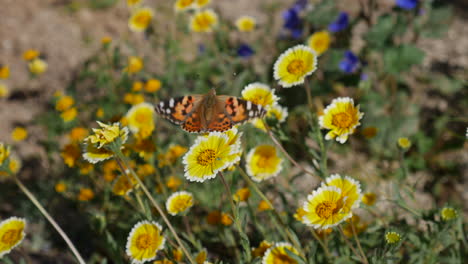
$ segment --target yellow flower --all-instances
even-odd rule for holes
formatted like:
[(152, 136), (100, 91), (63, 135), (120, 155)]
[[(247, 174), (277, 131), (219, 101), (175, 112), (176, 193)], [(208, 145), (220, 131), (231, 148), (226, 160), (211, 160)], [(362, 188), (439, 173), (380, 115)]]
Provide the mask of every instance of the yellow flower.
[(314, 191), (307, 197), (307, 201), (304, 202), (303, 208), (306, 213), (303, 217), (302, 222), (316, 229), (326, 229), (335, 226), (344, 221), (352, 216), (352, 212), (344, 209), (344, 202), (342, 198), (342, 193), (340, 189), (334, 186), (324, 186)]
[(286, 242), (280, 242), (269, 248), (265, 253), (262, 260), (262, 264), (275, 264), (279, 263), (284, 264), (295, 264), (299, 263), (287, 253), (286, 249), (295, 254), (295, 255), (299, 255), (299, 253), (296, 248), (295, 248), (290, 244)]
[(275, 90), (271, 89), (268, 85), (262, 83), (256, 82), (246, 85), (242, 91), (242, 98), (246, 100), (250, 101), (255, 104), (265, 107), (268, 111), (272, 106), (276, 105), (279, 99), (275, 94)]
[(238, 30), (242, 32), (250, 32), (254, 30), (256, 25), (256, 19), (250, 16), (242, 16), (238, 18), (235, 23)]
[(22, 165), (22, 164), (21, 160), (18, 159), (13, 156), (11, 156), (9, 162), (9, 171), (10, 169), (11, 173), (16, 174), (20, 169)]
[(129, 75), (130, 74), (136, 73), (142, 70), (144, 65), (144, 64), (143, 60), (139, 57), (134, 56), (130, 56), (128, 60), (128, 65), (124, 70), (126, 73), (127, 71)]
[(127, 5), (128, 7), (132, 7), (140, 4), (141, 2), (141, 0), (127, 0)]
[(64, 146), (60, 155), (63, 159), (65, 164), (69, 167), (71, 168), (75, 166), (77, 162), (81, 155), (81, 149), (79, 145), (75, 143), (71, 143)]
[(186, 213), (193, 205), (194, 203), (194, 198), (192, 194), (188, 192), (184, 191), (174, 192), (167, 200), (166, 203), (166, 209), (168, 213), (174, 216), (178, 214)]
[(141, 91), (143, 87), (143, 83), (140, 81), (137, 81), (133, 82), (132, 86), (132, 90), (133, 92), (137, 92)]
[(101, 128), (94, 128), (92, 129), (95, 134), (88, 136), (85, 140), (92, 144), (97, 144), (97, 148), (101, 148), (114, 142), (120, 140), (122, 144), (126, 142), (128, 134), (128, 129), (125, 127), (121, 128), (119, 123), (115, 123), (111, 125), (107, 125), (98, 121), (97, 122)]
[(130, 104), (134, 105), (139, 104), (144, 102), (144, 96), (142, 94), (138, 94), (126, 93), (124, 96), (124, 102)]
[(194, 7), (194, 1), (196, 0), (177, 0), (174, 6), (174, 8), (177, 12), (184, 11), (190, 9)]
[(29, 70), (32, 74), (37, 75), (44, 73), (47, 69), (48, 68), (48, 64), (43, 60), (39, 58), (37, 58), (33, 60), (28, 64)]
[(112, 190), (113, 193), (120, 196), (127, 195), (132, 191), (135, 186), (137, 186), (137, 182), (132, 175), (120, 175), (114, 183)]
[(255, 257), (263, 257), (265, 253), (272, 245), (271, 243), (265, 240), (263, 240), (259, 245), (257, 248), (252, 249), (252, 256)]
[(372, 127), (367, 127), (363, 129), (362, 129), (361, 133), (366, 139), (370, 139), (376, 136), (378, 131), (379, 130), (375, 127), (374, 127), (370, 126)]
[(269, 210), (271, 210), (274, 208), (270, 207), (270, 206), (265, 200), (261, 200), (258, 205), (257, 210), (261, 212)]
[(72, 107), (74, 103), (74, 99), (70, 96), (61, 96), (59, 100), (56, 102), (55, 109), (58, 111), (62, 112), (67, 110), (71, 107)]
[(237, 201), (238, 202), (243, 202), (247, 201), (251, 194), (249, 188), (242, 188), (238, 190), (237, 191), (233, 196), (233, 200)]
[(80, 174), (85, 175), (89, 175), (92, 170), (93, 172), (94, 168), (93, 164), (92, 164), (88, 162), (84, 162), (79, 164)]
[(93, 199), (94, 197), (94, 192), (89, 188), (81, 188), (79, 193), (78, 196), (78, 200), (81, 201), (89, 201)]
[(149, 93), (152, 93), (157, 91), (160, 90), (161, 86), (161, 81), (157, 79), (149, 79), (146, 83), (144, 87), (145, 91)]
[(277, 151), (275, 147), (270, 145), (260, 145), (249, 151), (246, 160), (246, 167), (247, 173), (251, 176), (254, 181), (258, 182), (274, 177), (278, 175), (282, 169), (282, 165), (283, 159), (279, 157)]
[(300, 208), (297, 208), (296, 212), (293, 216), (296, 220), (302, 222), (304, 217), (305, 216), (307, 212), (305, 211), (303, 207), (298, 207)]
[(325, 136), (325, 140), (335, 139), (339, 142), (343, 144), (347, 141), (349, 135), (353, 134), (356, 128), (356, 127), (360, 125), (360, 120), (364, 114), (359, 111), (359, 105), (354, 107), (354, 103), (353, 99), (346, 97), (341, 97), (333, 100), (332, 103), (325, 108), (323, 115), (319, 116), (319, 123), (322, 128), (331, 130)]
[(62, 182), (60, 182), (56, 184), (55, 187), (55, 191), (59, 193), (65, 192), (67, 188), (66, 184)]
[(141, 264), (147, 261), (155, 259), (158, 251), (164, 249), (165, 239), (162, 233), (162, 227), (158, 223), (151, 221), (141, 221), (134, 226), (131, 231), (127, 239), (126, 249), (126, 253), (132, 260), (132, 264)]
[(9, 89), (8, 88), (4, 83), (0, 83), (0, 98), (3, 98), (8, 97), (9, 93)]
[(23, 54), (23, 59), (27, 61), (33, 60), (33, 59), (37, 58), (40, 54), (40, 52), (36, 50), (32, 49), (28, 50), (26, 50)]
[(185, 175), (188, 180), (201, 182), (216, 177), (217, 173), (236, 163), (240, 160), (239, 149), (239, 144), (229, 144), (229, 139), (227, 135), (219, 132), (214, 132), (206, 136), (199, 136), (196, 140), (194, 144), (186, 154), (184, 155), (183, 160)]
[(225, 213), (221, 213), (220, 220), (221, 224), (223, 224), (225, 226), (230, 226), (233, 222), (233, 221), (230, 215)]
[(385, 233), (385, 239), (388, 244), (393, 244), (397, 243), (401, 240), (401, 236), (397, 232), (391, 231)]
[(406, 137), (401, 137), (399, 138), (398, 139), (398, 145), (401, 149), (406, 150), (410, 148), (412, 144), (410, 140)]
[(154, 174), (156, 170), (154, 166), (150, 164), (141, 164), (143, 165), (139, 165), (137, 169), (137, 174), (142, 176), (146, 176)]
[(98, 162), (106, 160), (113, 157), (113, 152), (105, 148), (98, 148), (90, 144), (87, 144), (86, 147), (85, 153), (83, 154), (83, 158), (87, 161), (94, 164)]
[(441, 216), (442, 220), (447, 221), (452, 220), (458, 217), (458, 213), (457, 212), (454, 208), (448, 207), (444, 207), (441, 211)]
[(1, 142), (0, 143), (0, 166), (2, 166), (5, 161), (10, 157), (10, 147), (3, 144), (5, 143)]
[(11, 217), (1, 222), (0, 223), (0, 259), (7, 254), (21, 243), (25, 236), (25, 232), (24, 231), (26, 227), (26, 223), (25, 219), (16, 217)]
[(18, 142), (22, 141), (26, 139), (28, 135), (28, 131), (23, 127), (15, 127), (11, 134), (11, 139), (12, 137), (13, 141)]
[(134, 133), (137, 138), (143, 139), (149, 137), (155, 129), (155, 120), (154, 122), (155, 113), (154, 106), (148, 103), (141, 103), (136, 105), (129, 109), (125, 117), (127, 121), (128, 126), (131, 132)]
[(78, 112), (76, 108), (74, 107), (71, 108), (63, 112), (60, 116), (64, 122), (69, 122), (75, 120), (75, 119), (77, 116)]
[(372, 192), (368, 192), (364, 194), (362, 198), (362, 202), (367, 205), (370, 206), (374, 205), (376, 201), (377, 197), (378, 196), (374, 193)]
[(7, 79), (9, 77), (10, 73), (9, 67), (6, 65), (1, 66), (0, 64), (0, 79)]
[[(277, 122), (279, 123), (283, 123), (286, 119), (288, 115), (288, 109), (277, 104), (274, 104), (267, 112), (266, 117), (269, 118), (273, 118), (279, 121)], [(251, 121), (255, 127), (256, 127), (264, 131), (266, 131), (263, 120), (259, 118), (255, 118), (255, 119)]]
[(166, 186), (173, 191), (177, 190), (177, 189), (182, 183), (182, 182), (178, 177), (174, 176), (170, 176), (167, 180), (166, 182)]
[(102, 45), (106, 45), (112, 42), (112, 38), (108, 36), (105, 36), (101, 38), (101, 43)]
[(360, 206), (360, 201), (361, 203), (362, 197), (360, 183), (348, 176), (342, 177), (338, 174), (334, 174), (324, 180), (326, 181), (321, 186), (333, 186), (339, 188), (341, 192), (342, 198), (344, 202), (343, 206), (343, 210), (350, 211)]
[(105, 181), (110, 182), (114, 180), (117, 176), (116, 173), (119, 169), (118, 165), (116, 161), (117, 160), (109, 160), (104, 163), (102, 168), (104, 176), (103, 174), (103, 176)]
[(208, 9), (204, 11), (199, 11), (194, 14), (191, 18), (190, 23), (190, 27), (192, 31), (197, 32), (204, 32), (208, 33), (213, 31), (213, 28), (217, 26), (218, 24), (218, 17), (216, 13), (212, 10)]
[[(363, 223), (360, 221), (360, 217), (358, 215), (354, 215), (350, 218), (349, 218), (343, 226), (343, 231), (344, 235), (350, 238), (353, 237), (354, 234), (352, 225), (354, 225), (354, 231), (358, 234), (366, 230), (367, 226), (367, 224)], [(352, 220), (352, 224), (351, 222)]]
[(129, 20), (128, 23), (130, 29), (135, 32), (142, 32), (146, 30), (150, 24), (153, 18), (154, 14), (152, 9), (148, 8), (141, 8), (134, 11)]
[(317, 54), (318, 55), (320, 55), (327, 51), (330, 45), (331, 39), (331, 37), (328, 31), (319, 31), (310, 36), (308, 40), (308, 46), (314, 50)]
[(83, 140), (87, 135), (88, 137), (88, 131), (86, 128), (82, 127), (75, 127), (70, 131), (69, 136), (68, 134), (70, 140), (74, 142), (79, 142)]
[(195, 7), (200, 8), (204, 7), (209, 4), (210, 4), (211, 0), (195, 0)]
[(290, 48), (281, 54), (277, 60), (274, 65), (274, 77), (279, 83), (282, 87), (288, 88), (297, 85), (302, 84), (307, 76), (312, 74), (316, 70), (317, 60), (317, 56), (316, 52), (309, 47), (304, 45), (297, 45), (297, 46)]
[(98, 108), (95, 114), (97, 118), (103, 118), (105, 113), (104, 112), (103, 108), (99, 107), (101, 108)]
[(174, 262), (166, 258), (162, 259), (164, 260), (157, 260), (152, 263), (154, 264), (174, 264)]
[(158, 167), (162, 167), (171, 165), (175, 163), (179, 157), (183, 155), (186, 151), (187, 153), (187, 148), (184, 147), (179, 145), (171, 145), (166, 153), (158, 155)]
[(206, 249), (204, 249), (200, 251), (197, 255), (195, 259), (196, 263), (199, 264), (204, 264), (204, 261), (205, 263), (207, 257), (207, 253)]

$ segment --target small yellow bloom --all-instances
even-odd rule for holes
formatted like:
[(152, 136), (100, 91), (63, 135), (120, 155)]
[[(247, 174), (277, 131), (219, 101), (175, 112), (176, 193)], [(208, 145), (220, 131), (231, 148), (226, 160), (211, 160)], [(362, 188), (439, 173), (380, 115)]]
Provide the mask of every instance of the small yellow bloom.
[(5, 161), (10, 157), (10, 147), (3, 144), (5, 143), (1, 142), (0, 143), (0, 166), (2, 166)]
[(144, 87), (145, 91), (149, 93), (152, 93), (157, 91), (160, 90), (161, 86), (161, 81), (157, 79), (149, 79), (146, 83)]
[(252, 256), (255, 257), (263, 257), (265, 253), (273, 244), (265, 240), (263, 240), (259, 245), (258, 247), (253, 249), (252, 252)]
[(142, 32), (146, 30), (150, 24), (153, 18), (154, 14), (152, 9), (148, 8), (141, 8), (134, 11), (128, 22), (129, 27), (132, 31), (137, 32)]
[(126, 72), (128, 72), (128, 74), (133, 74), (138, 72), (142, 70), (144, 66), (144, 64), (143, 60), (139, 57), (134, 56), (130, 56), (128, 60), (128, 66), (123, 70)]
[(322, 183), (322, 186), (333, 186), (339, 188), (341, 192), (343, 204), (343, 210), (347, 212), (360, 206), (360, 203), (362, 199), (361, 187), (359, 182), (355, 180), (348, 176), (342, 177), (338, 174), (334, 174), (324, 180), (326, 181)]
[(94, 168), (93, 164), (92, 164), (88, 162), (84, 162), (79, 164), (79, 169), (80, 169), (79, 171), (81, 175), (89, 175), (94, 169)]
[(194, 203), (194, 198), (192, 194), (188, 192), (184, 191), (174, 192), (167, 200), (166, 203), (166, 209), (169, 213), (170, 214), (174, 216), (178, 214), (186, 213), (193, 205)]
[(112, 192), (116, 195), (122, 196), (127, 195), (133, 190), (133, 188), (137, 186), (137, 182), (132, 175), (120, 175), (114, 183), (112, 190)]
[(258, 205), (257, 210), (261, 212), (269, 210), (270, 210), (274, 209), (264, 200), (261, 200)]
[(399, 138), (398, 139), (398, 145), (401, 149), (406, 150), (410, 148), (412, 144), (412, 142), (406, 137), (401, 137)]
[(238, 190), (237, 191), (233, 196), (233, 200), (237, 201), (238, 202), (246, 202), (250, 196), (251, 194), (249, 188), (242, 188)]
[(249, 151), (247, 155), (246, 162), (246, 169), (247, 173), (251, 176), (254, 181), (258, 182), (274, 177), (278, 175), (282, 169), (282, 165), (283, 159), (279, 157), (277, 151), (275, 147), (270, 145), (260, 145)]
[(59, 193), (65, 192), (67, 188), (66, 184), (62, 182), (60, 182), (56, 184), (55, 187), (55, 191)]
[(175, 163), (180, 156), (187, 152), (187, 148), (179, 145), (171, 145), (166, 153), (158, 155), (158, 166), (160, 167), (169, 166)]
[(48, 64), (43, 60), (39, 58), (37, 58), (33, 60), (28, 64), (29, 70), (32, 74), (37, 75), (44, 73), (47, 69), (48, 68)]
[(112, 38), (108, 36), (105, 36), (101, 38), (101, 43), (102, 45), (106, 45), (112, 42)]
[(206, 6), (211, 3), (211, 0), (195, 0), (195, 4), (194, 2), (196, 8), (202, 8)]
[(69, 134), (69, 139), (74, 142), (79, 142), (83, 140), (87, 135), (88, 137), (88, 129), (87, 129), (83, 127), (76, 127), (72, 129)]
[(350, 238), (354, 236), (353, 227), (352, 225), (354, 225), (354, 231), (357, 233), (355, 234), (359, 234), (367, 229), (367, 224), (364, 223), (360, 221), (360, 217), (357, 215), (353, 215), (350, 219), (349, 218), (343, 226), (343, 231), (344, 235)]
[(135, 81), (132, 85), (132, 90), (133, 92), (137, 92), (141, 91), (143, 87), (143, 83), (140, 81)]
[(105, 113), (104, 112), (103, 108), (99, 107), (101, 108), (98, 108), (95, 114), (97, 118), (103, 118)]
[[(286, 119), (288, 115), (288, 109), (277, 104), (274, 104), (267, 112), (266, 117), (268, 118), (272, 118), (276, 119), (278, 123), (282, 123), (287, 120)], [(264, 131), (266, 131), (265, 126), (263, 120), (259, 118), (256, 118), (251, 121), (255, 127), (260, 129)]]
[(131, 132), (134, 133), (137, 138), (143, 139), (149, 137), (155, 129), (155, 113), (154, 106), (148, 103), (141, 103), (134, 106), (127, 112), (126, 116), (127, 124)]
[(9, 90), (7, 86), (3, 83), (0, 83), (0, 98), (4, 98), (9, 96)]
[(127, 0), (127, 6), (129, 7), (133, 7), (140, 4), (142, 0)]
[(76, 143), (72, 143), (64, 146), (60, 155), (63, 159), (65, 164), (69, 167), (71, 168), (75, 166), (81, 155), (81, 150), (80, 146)]
[(139, 264), (155, 259), (158, 251), (164, 249), (165, 239), (162, 233), (162, 227), (158, 223), (151, 221), (141, 221), (134, 226), (131, 231), (127, 239), (126, 250), (126, 254), (132, 259), (132, 263)]
[(372, 192), (367, 192), (369, 193), (365, 193), (362, 198), (362, 202), (367, 205), (370, 206), (374, 205), (376, 201), (377, 197), (377, 195), (376, 194)]
[(297, 45), (297, 46), (290, 48), (281, 54), (277, 60), (274, 65), (274, 76), (275, 80), (279, 81), (279, 84), (285, 88), (289, 88), (296, 85), (302, 84), (307, 76), (312, 74), (316, 70), (317, 60), (317, 55), (315, 51), (309, 47), (304, 45)]
[(330, 45), (331, 39), (330, 33), (327, 31), (321, 31), (314, 33), (308, 40), (308, 46), (314, 50), (317, 54), (318, 55), (320, 55), (327, 51)]
[(303, 207), (298, 207), (300, 208), (297, 208), (296, 212), (293, 216), (296, 220), (301, 222), (303, 221), (303, 217), (305, 216), (307, 212), (305, 211)]
[(175, 264), (174, 262), (166, 258), (162, 259), (164, 260), (157, 260), (152, 263), (154, 264)]
[(85, 153), (83, 154), (83, 158), (87, 161), (94, 164), (98, 162), (103, 161), (109, 159), (113, 157), (113, 152), (105, 148), (98, 148), (94, 146), (91, 144), (87, 144), (86, 147)]
[(92, 129), (95, 134), (88, 136), (85, 140), (92, 144), (97, 144), (97, 148), (101, 148), (114, 142), (120, 140), (122, 145), (126, 142), (128, 133), (128, 129), (126, 127), (122, 128), (119, 123), (115, 123), (111, 125), (107, 125), (98, 121), (97, 122), (101, 128), (94, 128)]
[(167, 179), (166, 184), (166, 186), (173, 191), (177, 190), (178, 187), (182, 184), (182, 180), (175, 176), (171, 176)]
[(275, 94), (275, 90), (271, 89), (268, 85), (262, 83), (257, 82), (246, 85), (242, 91), (242, 98), (246, 100), (250, 101), (255, 104), (260, 105), (264, 107), (268, 110), (270, 108), (274, 105), (276, 105), (279, 99)]
[(361, 133), (366, 139), (370, 139), (375, 137), (377, 135), (378, 129), (375, 127), (374, 127), (370, 126), (372, 127), (367, 127), (363, 129), (362, 129)]
[(9, 171), (10, 169), (11, 173), (16, 174), (20, 169), (22, 165), (22, 164), (21, 160), (18, 159), (13, 156), (11, 156), (9, 162)]
[(184, 11), (188, 10), (195, 7), (194, 2), (196, 1), (194, 0), (177, 0), (175, 3), (174, 8), (177, 12)]
[(94, 197), (94, 192), (89, 188), (81, 188), (79, 193), (78, 196), (78, 200), (81, 201), (89, 201), (93, 199)]
[(134, 105), (139, 104), (144, 102), (144, 96), (141, 94), (134, 93), (136, 94), (128, 93), (126, 93), (124, 96), (124, 102), (128, 104)]
[(256, 19), (250, 16), (242, 16), (238, 18), (235, 23), (238, 30), (242, 32), (250, 32), (254, 30), (256, 25)]
[(9, 77), (10, 73), (9, 67), (6, 65), (1, 66), (0, 64), (0, 79), (7, 79)]
[(208, 224), (213, 225), (218, 225), (221, 221), (221, 212), (216, 210), (214, 211), (212, 211), (207, 215), (206, 220)]
[(67, 110), (72, 107), (75, 102), (74, 99), (70, 96), (61, 96), (59, 100), (56, 102), (55, 109), (58, 111), (62, 112)]
[(179, 262), (183, 260), (184, 254), (183, 256), (183, 251), (179, 248), (175, 248), (177, 249), (173, 249), (172, 252), (174, 260), (179, 261)]
[(290, 244), (286, 242), (280, 242), (271, 247), (266, 251), (262, 260), (262, 264), (275, 264), (279, 263), (284, 264), (297, 264), (298, 262), (291, 257), (290, 256), (286, 250), (286, 249), (295, 254), (296, 255), (300, 254), (299, 253), (296, 248), (295, 248)]
[(330, 105), (325, 108), (323, 115), (319, 116), (319, 123), (321, 128), (328, 129), (330, 130), (325, 137), (326, 140), (335, 139), (342, 144), (346, 142), (349, 136), (354, 133), (356, 127), (360, 125), (360, 121), (364, 114), (359, 111), (359, 105), (354, 107), (354, 103), (353, 99), (346, 97), (341, 97), (333, 100)]
[(11, 217), (1, 222), (0, 223), (0, 259), (7, 254), (21, 243), (25, 236), (25, 232), (24, 231), (26, 227), (26, 223), (25, 219), (16, 217)]
[(221, 224), (223, 224), (225, 226), (230, 226), (233, 222), (233, 221), (230, 215), (225, 213), (222, 213), (221, 216), (220, 220)]
[(401, 239), (401, 235), (396, 232), (390, 231), (385, 233), (385, 239), (388, 244), (393, 244), (398, 243)]
[(190, 27), (192, 31), (197, 32), (203, 32), (207, 33), (212, 32), (214, 28), (218, 25), (218, 17), (216, 13), (212, 10), (208, 9), (204, 11), (199, 11), (194, 14), (191, 18), (190, 23)]
[(11, 139), (12, 137), (13, 141), (18, 142), (25, 140), (28, 136), (28, 131), (23, 127), (15, 127), (11, 134)]
[(78, 114), (77, 108), (73, 107), (69, 109), (60, 114), (60, 116), (64, 122), (69, 122), (74, 121)]
[(104, 176), (103, 177), (106, 182), (110, 182), (114, 180), (117, 176), (116, 172), (117, 173), (119, 169), (117, 162), (114, 160), (105, 161), (102, 168)]
[(40, 55), (40, 52), (36, 50), (32, 49), (28, 50), (26, 50), (23, 54), (23, 59), (27, 61), (30, 61), (36, 58)]
[(207, 257), (207, 253), (206, 249), (204, 249), (198, 253), (195, 259), (195, 262), (198, 264), (204, 264), (204, 261), (205, 263)]
[(447, 221), (449, 221), (454, 219), (458, 217), (458, 213), (454, 208), (448, 207), (444, 207), (441, 211), (441, 216), (442, 220)]
[(143, 165), (139, 165), (137, 169), (137, 174), (143, 176), (141, 177), (148, 176), (154, 174), (156, 170), (154, 166), (150, 164), (141, 164)]

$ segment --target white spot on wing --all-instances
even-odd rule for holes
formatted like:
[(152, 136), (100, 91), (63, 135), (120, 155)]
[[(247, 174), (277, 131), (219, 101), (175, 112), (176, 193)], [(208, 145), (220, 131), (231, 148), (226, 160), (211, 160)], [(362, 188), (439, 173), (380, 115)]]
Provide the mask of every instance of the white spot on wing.
[(251, 101), (247, 101), (247, 110), (251, 110), (252, 106), (252, 105)]
[(172, 113), (171, 112), (171, 111), (168, 107), (166, 110), (167, 115), (168, 114)]
[(169, 102), (169, 107), (172, 107), (170, 108), (174, 107), (174, 100), (172, 97)]

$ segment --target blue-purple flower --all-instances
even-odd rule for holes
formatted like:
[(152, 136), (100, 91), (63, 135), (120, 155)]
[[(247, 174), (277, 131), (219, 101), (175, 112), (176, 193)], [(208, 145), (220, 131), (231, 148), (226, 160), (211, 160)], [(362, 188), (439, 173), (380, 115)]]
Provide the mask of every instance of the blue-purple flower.
[(343, 72), (348, 73), (352, 73), (358, 68), (359, 64), (359, 58), (354, 54), (350, 51), (346, 51), (345, 54), (344, 58), (340, 61), (339, 66), (339, 67)]
[(395, 4), (399, 7), (403, 9), (409, 10), (413, 9), (417, 6), (418, 2), (418, 0), (396, 0)]
[(284, 28), (289, 30), (290, 31), (293, 38), (300, 38), (302, 34), (302, 22), (299, 16), (299, 11), (295, 8), (293, 7), (283, 12), (283, 16), (284, 22), (283, 26)]
[(345, 12), (341, 12), (338, 16), (336, 20), (330, 24), (328, 30), (334, 33), (344, 30), (348, 25), (349, 23), (349, 17), (347, 13)]
[(249, 45), (245, 44), (241, 44), (237, 50), (238, 57), (239, 56), (243, 58), (247, 58), (251, 56), (255, 53), (254, 51)]

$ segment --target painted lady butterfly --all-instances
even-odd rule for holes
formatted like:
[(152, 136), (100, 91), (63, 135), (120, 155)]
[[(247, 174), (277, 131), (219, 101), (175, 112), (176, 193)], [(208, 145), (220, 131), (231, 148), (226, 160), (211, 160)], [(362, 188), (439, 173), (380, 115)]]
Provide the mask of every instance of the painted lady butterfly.
[(263, 117), (266, 113), (266, 109), (249, 101), (234, 97), (223, 95), (216, 95), (216, 92), (213, 88), (207, 95), (189, 95), (180, 97), (172, 98), (168, 100), (159, 102), (155, 108), (156, 112), (176, 125), (180, 125), (183, 130), (193, 133), (201, 133), (218, 131), (221, 132), (231, 129), (234, 125), (242, 123), (252, 118)]

